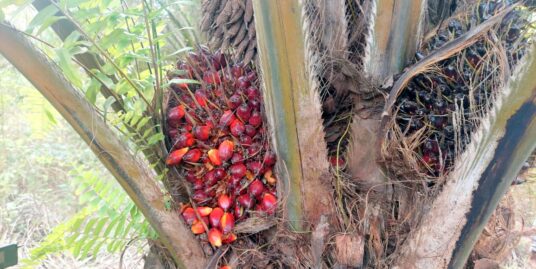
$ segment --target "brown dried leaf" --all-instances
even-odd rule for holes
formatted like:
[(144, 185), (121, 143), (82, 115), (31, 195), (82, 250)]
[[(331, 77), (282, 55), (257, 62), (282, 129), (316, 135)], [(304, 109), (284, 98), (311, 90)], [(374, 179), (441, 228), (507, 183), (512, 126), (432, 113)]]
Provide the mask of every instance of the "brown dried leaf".
[(241, 28), (245, 27), (245, 25), (240, 21), (237, 22), (231, 25), (232, 26), (228, 28), (226, 32), (226, 36), (233, 38), (237, 35)]
[(243, 9), (239, 7), (235, 10), (233, 10), (231, 17), (228, 22), (230, 25), (230, 23), (234, 23), (238, 21), (244, 21), (240, 19), (242, 19), (244, 14), (244, 9)]
[(363, 262), (364, 252), (364, 244), (365, 240), (361, 235), (357, 234), (343, 234), (335, 236), (335, 257), (336, 261), (342, 265), (353, 267), (361, 267)]
[(224, 28), (222, 27), (217, 27), (215, 31), (213, 32), (212, 37), (213, 38), (218, 38), (222, 39), (224, 34)]
[(221, 48), (223, 51), (227, 50), (230, 46), (231, 41), (230, 38), (225, 38), (223, 39), (222, 37), (223, 42), (222, 43)]
[(217, 11), (219, 7), (220, 7), (222, 3), (220, 2), (226, 2), (226, 0), (209, 0), (204, 2), (205, 3), (207, 3), (206, 8), (207, 9), (203, 9), (205, 14), (207, 14), (211, 15), (212, 18), (213, 16)]
[(256, 40), (251, 40), (247, 50), (245, 53), (243, 60), (244, 63), (248, 63), (251, 61), (252, 61), (256, 54)]
[(240, 30), (233, 40), (232, 46), (235, 47), (246, 37), (247, 29), (244, 24), (241, 28), (240, 26)]
[(234, 229), (234, 232), (238, 234), (245, 233), (251, 234), (260, 232), (268, 229), (276, 224), (276, 220), (263, 217), (256, 216), (252, 216), (237, 224)]
[[(221, 13), (227, 4), (227, 3), (231, 1), (227, 0), (221, 0), (218, 10), (217, 14), (218, 12), (218, 14)], [(207, 0), (210, 1), (212, 0)]]
[(248, 35), (250, 39), (252, 39), (256, 37), (256, 29), (254, 23), (251, 23), (248, 27)]
[(250, 43), (250, 40), (246, 39), (244, 39), (237, 48), (235, 53), (235, 57), (239, 57), (245, 52), (248, 47)]
[(244, 17), (244, 22), (246, 22), (248, 23), (252, 21), (253, 15), (253, 9), (252, 0), (246, 0), (245, 12)]
[(216, 24), (217, 26), (221, 26), (227, 23), (232, 14), (233, 6), (234, 1), (227, 1), (224, 7), (221, 11), (216, 19)]
[(474, 265), (474, 269), (498, 269), (500, 268), (499, 264), (495, 261), (490, 259), (480, 259), (476, 261)]
[(204, 15), (202, 19), (200, 25), (201, 31), (206, 32), (208, 32), (210, 30), (213, 20), (214, 19), (207, 15)]
[(211, 48), (214, 49), (222, 48), (222, 46), (224, 39), (222, 38), (213, 38), (210, 40)]

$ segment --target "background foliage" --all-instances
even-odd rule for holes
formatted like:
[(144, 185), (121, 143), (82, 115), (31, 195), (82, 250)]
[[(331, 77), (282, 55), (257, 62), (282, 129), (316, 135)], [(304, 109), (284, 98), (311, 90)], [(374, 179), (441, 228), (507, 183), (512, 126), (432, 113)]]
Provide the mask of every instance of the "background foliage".
[[(109, 267), (118, 265), (117, 258), (129, 257), (120, 261), (128, 268), (139, 267), (141, 255), (149, 239), (155, 239), (156, 235), (133, 203), (84, 144), (38, 92), (2, 58), (0, 85), (1, 123), (0, 130), (0, 243), (18, 242), (23, 248), (24, 266), (38, 266), (60, 267), (59, 263), (74, 264), (83, 267)], [(100, 114), (131, 147), (132, 151), (145, 156), (162, 176), (165, 172), (161, 157), (165, 152), (162, 142), (163, 136), (160, 126), (162, 92), (165, 86), (165, 72), (180, 53), (186, 52), (200, 40), (191, 22), (198, 9), (196, 1), (148, 1), (70, 0), (50, 2), (38, 11), (30, 1), (0, 1), (0, 17), (24, 33), (49, 57), (59, 66), (69, 81), (80, 90)], [(62, 40), (51, 25), (67, 22), (76, 27)], [(90, 68), (76, 56), (89, 55), (96, 58), (100, 66)]]

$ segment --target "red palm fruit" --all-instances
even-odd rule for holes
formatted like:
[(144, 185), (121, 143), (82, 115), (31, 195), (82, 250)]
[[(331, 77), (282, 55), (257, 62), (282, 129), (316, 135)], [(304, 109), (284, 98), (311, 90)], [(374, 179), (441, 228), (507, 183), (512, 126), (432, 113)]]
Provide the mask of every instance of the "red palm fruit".
[(238, 204), (235, 204), (234, 213), (235, 218), (238, 220), (242, 219), (245, 215), (245, 213), (243, 207)]
[(192, 79), (194, 75), (194, 71), (192, 67), (192, 66), (189, 65), (183, 62), (176, 67), (180, 70), (182, 70), (186, 72), (185, 77), (186, 78)]
[(201, 89), (200, 89), (195, 92), (195, 98), (197, 102), (201, 107), (205, 107), (207, 104), (206, 99), (207, 101), (207, 96), (205, 91)]
[(230, 208), (232, 203), (231, 199), (228, 195), (224, 194), (222, 194), (218, 199), (218, 206), (222, 208), (225, 212), (226, 211)]
[(235, 152), (232, 157), (231, 159), (231, 163), (234, 164), (240, 162), (242, 162), (244, 160), (243, 155), (239, 152)]
[(202, 154), (201, 150), (197, 149), (193, 149), (191, 150), (183, 156), (183, 160), (187, 162), (195, 163), (196, 162), (199, 160)]
[(245, 127), (241, 120), (236, 119), (231, 123), (230, 128), (231, 134), (236, 137), (240, 137), (244, 132), (245, 131)]
[(219, 151), (216, 149), (212, 149), (207, 152), (210, 162), (215, 166), (217, 166), (222, 165), (222, 161), (219, 155)]
[(340, 166), (338, 167), (343, 167), (345, 164), (344, 160), (340, 157), (338, 159), (336, 155), (333, 156), (329, 157), (330, 164), (335, 167)]
[(259, 110), (260, 108), (260, 102), (258, 100), (254, 99), (253, 100), (249, 100), (248, 104), (252, 109), (253, 110)]
[[(196, 122), (194, 117), (190, 114), (186, 114), (185, 116), (185, 120), (188, 125), (194, 125), (195, 121)], [(192, 102), (191, 104), (188, 104), (188, 106), (193, 107), (197, 106), (196, 105), (196, 104)]]
[(277, 203), (277, 198), (273, 195), (270, 193), (264, 193), (261, 202), (262, 207), (267, 214), (271, 214), (275, 213), (275, 211)]
[(225, 89), (224, 88), (220, 86), (220, 87), (215, 88), (213, 91), (213, 92), (216, 96), (221, 98), (225, 93)]
[(231, 232), (234, 227), (235, 222), (235, 218), (233, 214), (228, 212), (227, 212), (225, 213), (224, 213), (220, 221), (220, 226), (224, 234)]
[(208, 172), (204, 175), (204, 180), (205, 186), (209, 187), (215, 185), (218, 181), (219, 180), (216, 176), (215, 170), (212, 170)]
[(187, 125), (183, 125), (183, 127), (185, 131), (190, 132), (192, 129), (192, 125), (190, 124), (185, 124)]
[(178, 134), (179, 133), (178, 129), (174, 128), (168, 130), (168, 134), (171, 139), (175, 139), (175, 138)]
[(258, 197), (265, 191), (265, 189), (264, 185), (260, 180), (256, 179), (248, 186), (248, 192), (251, 196)]
[(209, 189), (205, 189), (205, 194), (206, 192), (207, 196), (212, 197), (216, 196), (216, 190), (213, 188)]
[(242, 177), (232, 176), (228, 179), (227, 183), (228, 182), (229, 187), (233, 188), (238, 187), (238, 186), (240, 183), (242, 179)]
[(434, 161), (434, 159), (431, 155), (430, 153), (427, 153), (423, 154), (422, 158), (423, 162), (429, 165), (432, 165)]
[(244, 194), (237, 197), (237, 202), (242, 206), (247, 209), (249, 209), (253, 206), (254, 202), (252, 197), (248, 194)]
[(191, 231), (195, 234), (201, 234), (205, 232), (205, 229), (203, 223), (200, 221), (196, 220), (191, 227)]
[(250, 157), (255, 155), (258, 154), (262, 147), (259, 143), (255, 142), (254, 144), (253, 142), (247, 150), (248, 153)]
[(205, 122), (205, 125), (211, 128), (211, 129), (214, 128), (214, 123), (210, 120), (209, 120)]
[(191, 62), (195, 64), (197, 64), (201, 62), (202, 60), (202, 56), (192, 51), (188, 53), (188, 57), (190, 61)]
[(195, 144), (195, 139), (193, 135), (191, 133), (187, 132), (177, 136), (177, 138), (175, 142), (175, 147), (178, 148), (188, 147), (193, 146), (194, 142)]
[(210, 136), (211, 128), (210, 126), (197, 126), (193, 128), (193, 133), (195, 137), (196, 138), (203, 141), (208, 140), (209, 136)]
[(208, 233), (208, 239), (211, 245), (215, 247), (220, 247), (222, 244), (222, 233), (219, 229), (215, 228), (211, 228)]
[(192, 196), (192, 198), (196, 203), (201, 204), (206, 202), (210, 199), (203, 190), (196, 190)]
[(235, 177), (240, 178), (244, 177), (246, 174), (246, 170), (247, 170), (246, 166), (243, 163), (239, 162), (241, 163), (237, 163), (230, 166), (229, 169), (230, 174)]
[(211, 59), (212, 65), (215, 70), (219, 70), (222, 68), (226, 67), (227, 64), (225, 56), (222, 52), (218, 51), (216, 52), (215, 52)]
[(222, 243), (227, 244), (229, 244), (235, 241), (236, 241), (237, 237), (236, 234), (232, 233), (228, 233), (228, 234), (223, 235)]
[(226, 169), (221, 168), (217, 168), (212, 171), (214, 171), (214, 175), (216, 179), (220, 180), (226, 177), (227, 175), (226, 171), (224, 170)]
[(192, 184), (193, 186), (193, 189), (194, 191), (203, 189), (204, 187), (204, 181), (200, 179), (195, 180)]
[(256, 72), (252, 71), (247, 73), (247, 77), (249, 81), (253, 82), (257, 79), (257, 75)]
[(251, 115), (251, 108), (246, 104), (241, 104), (237, 109), (236, 113), (237, 115), (242, 121), (247, 122)]
[(196, 175), (195, 171), (191, 170), (186, 172), (185, 177), (188, 182), (192, 183), (199, 178)]
[(250, 124), (256, 128), (260, 126), (262, 123), (262, 119), (261, 114), (257, 111), (253, 111), (248, 121), (249, 123)]
[(255, 136), (257, 132), (256, 128), (249, 124), (248, 124), (246, 125), (245, 126), (245, 134), (250, 137), (254, 137)]
[(276, 156), (274, 152), (270, 150), (268, 150), (267, 152), (266, 150), (263, 160), (265, 166), (273, 166), (276, 162)]
[(265, 210), (263, 206), (261, 205), (263, 204), (258, 204), (256, 205), (254, 210), (257, 211), (262, 211), (264, 212)]
[(272, 169), (268, 169), (264, 174), (264, 178), (268, 184), (272, 185), (273, 187), (277, 182), (277, 180), (273, 175)]
[(250, 99), (254, 99), (259, 97), (259, 92), (257, 88), (253, 87), (248, 87), (245, 91), (245, 93), (249, 100)]
[(232, 269), (232, 267), (228, 265), (223, 265), (225, 266), (222, 266), (218, 269)]
[(232, 111), (230, 110), (226, 110), (221, 117), (219, 123), (222, 126), (229, 126), (235, 119), (235, 117)]
[(229, 140), (225, 140), (219, 145), (218, 150), (219, 157), (220, 157), (222, 161), (226, 161), (230, 159), (232, 157), (234, 149), (234, 144), (233, 142)]
[(255, 174), (256, 175), (258, 175), (262, 173), (263, 171), (263, 167), (261, 162), (257, 161), (250, 161), (252, 162), (248, 162), (247, 167), (248, 165), (249, 170)]
[(222, 208), (221, 208), (218, 207), (213, 209), (209, 216), (209, 222), (212, 227), (218, 227), (220, 223), (221, 217), (223, 216), (224, 212)]
[(240, 77), (241, 76), (245, 73), (243, 66), (239, 65), (240, 64), (236, 64), (231, 67), (231, 74), (236, 78)]
[(237, 185), (237, 187), (235, 188), (233, 193), (231, 194), (234, 196), (239, 196), (247, 193), (247, 189), (242, 189), (241, 185)]
[(175, 128), (179, 126), (180, 125), (180, 121), (185, 115), (184, 105), (180, 105), (169, 109), (167, 117), (167, 121), (170, 126)]
[(247, 147), (251, 146), (253, 141), (252, 142), (252, 138), (250, 136), (244, 135), (246, 136), (242, 136), (240, 137), (240, 141), (242, 145), (242, 146)]
[(203, 81), (208, 84), (214, 85), (218, 85), (221, 84), (221, 79), (220, 75), (217, 71), (207, 70), (203, 75)]
[(237, 94), (233, 94), (229, 99), (229, 105), (228, 103), (229, 108), (233, 110), (239, 107), (242, 103), (242, 98)]
[(197, 207), (197, 211), (201, 217), (203, 217), (207, 216), (211, 213), (213, 209), (210, 207)]
[(209, 217), (207, 216), (203, 216), (202, 218), (201, 216), (201, 221), (206, 225), (208, 226), (209, 224)]
[(183, 157), (189, 150), (189, 148), (187, 147), (172, 151), (168, 156), (166, 160), (166, 164), (169, 166), (171, 166), (178, 165), (181, 161)]
[(236, 83), (237, 88), (241, 89), (245, 89), (251, 86), (251, 82), (248, 80), (246, 76), (243, 76), (239, 77)]
[(184, 209), (182, 213), (182, 215), (186, 223), (190, 225), (195, 221), (197, 217), (196, 218), (195, 210), (191, 207), (187, 207), (189, 208)]

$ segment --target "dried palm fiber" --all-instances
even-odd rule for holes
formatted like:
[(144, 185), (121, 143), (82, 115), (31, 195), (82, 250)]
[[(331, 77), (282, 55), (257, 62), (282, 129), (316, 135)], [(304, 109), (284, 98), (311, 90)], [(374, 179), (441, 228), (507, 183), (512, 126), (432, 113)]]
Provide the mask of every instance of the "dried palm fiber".
[(209, 45), (213, 50), (220, 49), (225, 50), (229, 49), (233, 50), (233, 59), (236, 61), (241, 61), (245, 64), (255, 60), (257, 52), (256, 33), (254, 23), (252, 0), (204, 0), (202, 3), (202, 9), (201, 30), (206, 34)]
[[(401, 88), (386, 89), (390, 94), (386, 105), (393, 110), (386, 110), (385, 115), (393, 114), (390, 120), (384, 123), (381, 152), (392, 188), (392, 202), (381, 210), (390, 214), (384, 240), (386, 251), (383, 263), (388, 264), (396, 258), (392, 256), (411, 230), (419, 224), (422, 214), (443, 186), (455, 160), (465, 149), (470, 140), (472, 134), (495, 101), (497, 95), (510, 75), (510, 71), (533, 40), (528, 29), (532, 26), (526, 19), (532, 14), (531, 10), (521, 6), (505, 6), (490, 2), (456, 14), (441, 23), (439, 27), (426, 35), (421, 47), (415, 56), (415, 64), (408, 67), (402, 75), (395, 76), (395, 80), (400, 79), (395, 85), (409, 77)], [(420, 64), (432, 62), (423, 68)], [(455, 40), (462, 35), (464, 39)]]
[(499, 263), (503, 262), (507, 259), (511, 252), (519, 242), (520, 236), (517, 232), (516, 226), (521, 222), (516, 218), (515, 203), (512, 193), (508, 192), (503, 198), (496, 209), (478, 240), (471, 255), (471, 260), (475, 261), (476, 260), (485, 258), (493, 260)]
[(362, 56), (364, 52), (364, 42), (367, 31), (367, 17), (372, 1), (342, 1), (311, 0), (304, 1), (305, 15), (305, 29), (309, 46), (309, 57), (311, 64), (311, 79), (320, 95), (322, 103), (322, 116), (329, 158), (334, 176), (333, 184), (335, 189), (336, 204), (341, 226), (336, 229), (344, 233), (333, 237), (326, 243), (330, 246), (326, 252), (333, 255), (325, 257), (330, 266), (341, 265), (356, 267), (363, 263), (365, 240), (359, 223), (362, 219), (358, 207), (362, 200), (355, 185), (351, 181), (346, 169), (346, 151), (350, 137), (349, 129), (354, 113), (355, 105), (359, 104), (362, 113), (368, 113), (370, 104), (378, 94), (374, 94), (367, 80), (362, 77)]
[[(518, 6), (499, 23), (490, 29), (481, 33), (474, 43), (459, 51), (455, 51), (446, 59), (433, 64), (414, 74), (410, 80), (400, 92), (392, 109), (393, 113), (392, 121), (388, 123), (386, 135), (382, 149), (382, 154), (390, 169), (400, 179), (417, 178), (429, 180), (426, 185), (432, 185), (450, 170), (455, 159), (470, 141), (470, 134), (478, 125), (479, 120), (490, 108), (497, 93), (509, 75), (510, 71), (524, 54), (527, 47), (533, 41), (529, 33), (530, 26), (528, 18), (532, 11)], [(419, 61), (428, 54), (440, 49), (443, 45), (465, 33), (470, 29), (489, 18), (504, 7), (500, 3), (490, 2), (479, 5), (469, 12), (443, 22), (442, 27), (437, 30), (434, 35), (428, 35), (421, 48), (416, 54), (415, 61)]]

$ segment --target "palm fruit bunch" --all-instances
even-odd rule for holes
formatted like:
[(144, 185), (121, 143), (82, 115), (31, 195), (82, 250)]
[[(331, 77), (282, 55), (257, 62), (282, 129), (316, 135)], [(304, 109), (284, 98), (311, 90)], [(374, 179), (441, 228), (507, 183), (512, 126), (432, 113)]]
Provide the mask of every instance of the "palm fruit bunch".
[(253, 17), (253, 9), (252, 0), (204, 0), (202, 3), (202, 12), (203, 16), (201, 22), (201, 30), (207, 34), (210, 46), (213, 48), (219, 48), (223, 50), (230, 48), (234, 50), (233, 54), (236, 60), (240, 59), (243, 63), (247, 64), (251, 61), (255, 59), (257, 53), (256, 40), (256, 32)]
[(176, 167), (190, 188), (192, 204), (183, 204), (180, 210), (185, 222), (189, 224), (194, 234), (207, 234), (209, 242), (215, 247), (232, 242), (237, 238), (232, 229), (235, 224), (248, 218), (252, 210), (270, 215), (274, 214), (277, 202), (276, 189), (276, 178), (273, 174), (276, 157), (270, 146), (268, 137), (262, 114), (262, 98), (256, 71), (250, 66), (228, 62), (226, 55), (220, 52), (212, 52), (202, 46), (177, 63), (176, 69), (167, 73), (170, 83), (170, 92), (167, 113), (167, 138), (170, 143), (170, 152), (165, 163), (170, 167)]
[[(470, 46), (448, 58), (439, 62), (427, 71), (414, 76), (401, 93), (396, 102), (396, 125), (403, 137), (411, 137), (419, 143), (415, 149), (421, 166), (417, 169), (432, 177), (437, 177), (447, 172), (452, 166), (456, 157), (464, 150), (471, 139), (471, 134), (478, 126), (480, 120), (489, 110), (499, 90), (504, 84), (504, 70), (508, 69), (512, 70), (523, 55), (531, 40), (524, 34), (530, 26), (526, 10), (522, 7), (518, 7), (506, 15), (501, 22)], [(444, 22), (445, 27), (439, 29), (436, 35), (425, 41), (421, 49), (415, 56), (415, 61), (419, 61), (428, 54), (438, 49), (448, 42), (460, 36), (476, 25), (488, 19), (505, 6), (504, 2), (488, 2), (480, 4), (466, 19), (454, 18)], [(499, 45), (503, 47), (508, 67), (501, 63), (501, 55), (497, 52)]]

